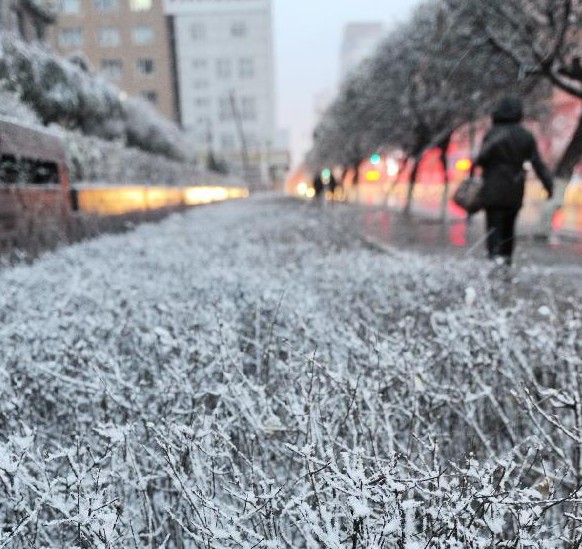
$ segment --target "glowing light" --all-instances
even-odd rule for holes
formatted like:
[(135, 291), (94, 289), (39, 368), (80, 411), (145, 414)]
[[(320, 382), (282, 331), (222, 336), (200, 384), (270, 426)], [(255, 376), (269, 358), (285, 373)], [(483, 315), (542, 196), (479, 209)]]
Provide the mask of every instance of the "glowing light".
[(558, 230), (562, 228), (564, 224), (564, 209), (560, 209), (554, 213), (551, 224), (554, 230)]
[(306, 193), (306, 196), (309, 198), (313, 198), (315, 195), (315, 191), (314, 189), (310, 187), (310, 189), (309, 187)]
[(237, 198), (243, 198), (248, 197), (249, 193), (247, 189), (232, 187), (193, 186), (185, 189), (184, 198), (184, 203), (187, 205), (197, 205)]
[(201, 186), (180, 188), (180, 187), (135, 186), (103, 187), (81, 188), (76, 192), (80, 211), (102, 215), (119, 215), (131, 212), (153, 210), (163, 208), (195, 205), (230, 199), (247, 197), (249, 193), (246, 188)]
[(133, 11), (146, 11), (151, 9), (152, 7), (152, 0), (130, 0), (130, 4), (132, 12)]
[(381, 157), (378, 153), (375, 153), (370, 156), (370, 162), (372, 165), (376, 165), (380, 163)]
[(330, 169), (326, 168), (322, 170), (321, 174), (323, 179), (327, 181), (328, 180), (330, 179), (331, 173)]
[(399, 166), (397, 161), (392, 158), (388, 158), (386, 164), (386, 168), (388, 176), (393, 177), (394, 177), (398, 174), (399, 170)]
[(146, 187), (136, 186), (126, 186), (128, 187), (82, 189), (78, 191), (78, 202), (80, 211), (105, 215), (119, 215), (130, 212), (143, 210), (147, 209)]
[(464, 158), (463, 159), (459, 159), (455, 164), (455, 168), (460, 171), (467, 171), (471, 169), (472, 165), (472, 163), (470, 159)]
[(306, 182), (302, 181), (303, 182), (298, 183), (296, 189), (297, 194), (304, 197), (307, 196), (308, 186)]
[(370, 170), (366, 172), (366, 180), (369, 181), (376, 181), (380, 180), (380, 175), (379, 171), (375, 170)]

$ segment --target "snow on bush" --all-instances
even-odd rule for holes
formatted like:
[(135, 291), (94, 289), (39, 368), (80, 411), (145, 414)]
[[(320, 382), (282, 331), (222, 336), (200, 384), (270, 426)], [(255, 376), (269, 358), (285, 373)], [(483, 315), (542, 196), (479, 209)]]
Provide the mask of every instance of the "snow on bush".
[(104, 237), (45, 256), (34, 265), (7, 269), (0, 273), (0, 391), (0, 547), (393, 547), (402, 548), (571, 547), (580, 539), (579, 487), (582, 474), (582, 406), (580, 398), (582, 294), (565, 286), (552, 270), (522, 269), (519, 284), (501, 283), (482, 261), (420, 256), (397, 251), (387, 256), (362, 246), (351, 210), (337, 209), (323, 217), (317, 208), (269, 199), (255, 199), (177, 214), (158, 225), (142, 225), (132, 234)]
[(106, 141), (95, 137), (83, 135), (77, 132), (61, 132), (66, 147), (70, 174), (73, 181), (91, 182), (130, 183), (162, 185), (160, 184), (177, 185), (195, 184), (205, 177), (194, 164), (176, 161), (159, 154), (147, 153), (136, 148), (127, 147), (120, 141)]
[(56, 57), (38, 45), (25, 44), (11, 35), (0, 33), (0, 81), (5, 88), (17, 94), (25, 104), (35, 111), (44, 124), (56, 123), (66, 128), (79, 129), (84, 133), (110, 140), (121, 139), (129, 145), (151, 152), (164, 155), (176, 160), (183, 160), (191, 156), (180, 129), (176, 125), (165, 119), (144, 101), (134, 98), (123, 100), (119, 89), (98, 76), (86, 72), (77, 65)]
[(54, 127), (61, 135), (65, 144), (71, 178), (74, 182), (93, 183), (172, 185), (194, 185), (245, 186), (245, 182), (235, 175), (228, 175), (202, 170), (192, 163), (176, 161), (159, 154), (147, 153), (138, 149), (126, 146), (120, 141), (108, 141), (71, 131), (63, 131)]
[[(136, 147), (129, 147), (120, 139), (109, 141), (90, 135), (85, 135), (78, 130), (70, 130), (53, 123), (49, 129), (62, 137), (66, 148), (69, 171), (71, 179), (76, 182), (122, 183), (182, 185), (206, 183), (230, 184), (237, 186), (242, 183), (235, 178), (204, 172), (191, 163), (174, 160), (163, 155), (143, 151)], [(0, 88), (0, 115), (26, 125), (42, 126), (40, 119), (20, 98), (15, 92)]]
[(18, 121), (30, 124), (40, 124), (40, 120), (33, 110), (26, 106), (20, 99), (16, 93), (3, 89), (0, 85), (0, 115), (4, 117), (8, 117)]

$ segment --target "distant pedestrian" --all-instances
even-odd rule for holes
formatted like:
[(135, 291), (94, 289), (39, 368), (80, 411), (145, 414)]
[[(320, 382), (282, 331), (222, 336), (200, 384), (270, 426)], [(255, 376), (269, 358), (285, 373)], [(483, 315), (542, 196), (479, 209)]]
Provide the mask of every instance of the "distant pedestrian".
[(541, 158), (533, 135), (521, 125), (523, 118), (523, 103), (518, 97), (505, 97), (499, 101), (492, 114), (493, 126), (484, 137), (481, 149), (471, 168), (471, 175), (477, 167), (482, 167), (484, 183), (482, 198), (486, 215), (487, 243), (488, 256), (492, 259), (500, 259), (506, 266), (511, 264), (514, 247), (514, 234), (516, 220), (523, 201), (526, 175), (523, 163), (529, 160), (551, 199), (553, 191), (553, 182), (551, 174)]
[(337, 181), (333, 173), (333, 171), (330, 171), (330, 174), (328, 182), (328, 188), (330, 193), (330, 197), (333, 201), (335, 198), (336, 191), (338, 186)]
[(313, 181), (314, 197), (317, 203), (321, 204), (325, 198), (324, 195), (324, 183), (322, 175), (321, 170), (318, 170)]

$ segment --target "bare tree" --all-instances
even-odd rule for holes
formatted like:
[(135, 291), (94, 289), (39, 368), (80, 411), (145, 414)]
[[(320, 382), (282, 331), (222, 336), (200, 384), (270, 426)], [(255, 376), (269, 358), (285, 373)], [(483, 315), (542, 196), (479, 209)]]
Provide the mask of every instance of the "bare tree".
[[(462, 3), (457, 0), (447, 0), (448, 5), (457, 4), (456, 8), (468, 14), (478, 29), (484, 29), (491, 44), (502, 54), (514, 64), (522, 78), (530, 77), (549, 82), (553, 87), (582, 100), (582, 0), (492, 0), (484, 3), (474, 0)], [(552, 212), (562, 205), (565, 188), (572, 176), (575, 168), (582, 158), (582, 109), (573, 134), (557, 162), (554, 171), (558, 183), (554, 201), (545, 221), (545, 230), (549, 230)]]
[(482, 117), (490, 111), (493, 103), (503, 94), (516, 92), (529, 98), (532, 105), (538, 105), (544, 90), (538, 87), (539, 80), (533, 77), (519, 78), (518, 68), (497, 51), (484, 29), (476, 30), (476, 14), (451, 0), (446, 2), (429, 1), (420, 7), (410, 22), (389, 35), (376, 52), (344, 85), (338, 97), (326, 113), (317, 131), (312, 158), (325, 158), (332, 160), (360, 158), (371, 151), (392, 148), (401, 149), (411, 165), (407, 198), (404, 211), (410, 213), (418, 169), (426, 150), (436, 147), (440, 150), (445, 186), (440, 216), (445, 219), (448, 194), (448, 171), (447, 152), (453, 132), (463, 125)]

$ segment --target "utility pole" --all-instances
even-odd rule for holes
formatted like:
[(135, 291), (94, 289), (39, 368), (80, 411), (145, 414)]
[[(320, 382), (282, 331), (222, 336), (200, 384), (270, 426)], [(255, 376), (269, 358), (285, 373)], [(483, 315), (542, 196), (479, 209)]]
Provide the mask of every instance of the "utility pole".
[(243, 165), (244, 180), (250, 185), (249, 177), (250, 173), (250, 166), (245, 134), (244, 133), (241, 114), (237, 106), (236, 98), (234, 89), (231, 89), (229, 96), (234, 119), (241, 144), (241, 153)]

